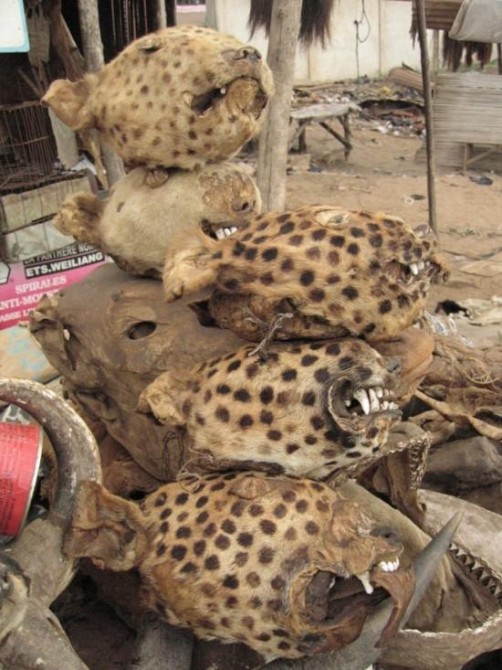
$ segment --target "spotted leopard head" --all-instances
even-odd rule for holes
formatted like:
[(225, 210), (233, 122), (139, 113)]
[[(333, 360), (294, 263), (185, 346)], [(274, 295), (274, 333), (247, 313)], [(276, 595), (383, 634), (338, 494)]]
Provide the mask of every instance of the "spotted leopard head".
[(180, 236), (172, 246), (166, 260), (163, 278), (167, 300), (173, 300), (204, 285), (214, 284), (215, 290), (209, 304), (212, 315), (221, 326), (231, 329), (245, 339), (260, 340), (270, 329), (278, 315), (288, 315), (276, 333), (276, 338), (361, 336), (370, 341), (389, 339), (398, 335), (422, 314), (431, 282), (445, 278), (446, 274), (442, 259), (435, 251), (435, 240), (429, 235), (419, 236), (398, 217), (317, 205), (287, 212), (259, 215), (222, 241), (214, 241), (202, 234), (189, 240)]
[(258, 132), (263, 111), (273, 87), (271, 73), (258, 51), (234, 38), (207, 28), (192, 26), (181, 26), (165, 29), (137, 39), (97, 74), (87, 75), (80, 81), (55, 80), (42, 100), (65, 122), (75, 130), (97, 129), (103, 137), (128, 164), (135, 165), (176, 167), (191, 169), (206, 162), (221, 161), (237, 152), (242, 145)]
[[(384, 358), (360, 338), (302, 344), (294, 343), (276, 343), (268, 349), (265, 360), (254, 354), (252, 346), (245, 346), (230, 354), (210, 360), (184, 374), (172, 371), (162, 374), (143, 391), (139, 404), (140, 410), (153, 413), (157, 420), (178, 431), (188, 443), (191, 456), (184, 469), (190, 472), (213, 470), (248, 469), (321, 479), (327, 477), (340, 479), (356, 473), (386, 453), (389, 428), (399, 420), (401, 414), (398, 408), (399, 398), (409, 390), (402, 386), (401, 361), (391, 356)], [(415, 367), (420, 367), (421, 361), (415, 361)]]
[(402, 546), (391, 529), (382, 528), (358, 507), (327, 486), (313, 481), (259, 476), (251, 473), (202, 476), (195, 491), (188, 492), (178, 483), (167, 484), (143, 501), (141, 507), (107, 493), (96, 483), (84, 483), (78, 496), (74, 517), (64, 547), (70, 556), (86, 556), (106, 567), (120, 568), (120, 556), (126, 557), (123, 570), (131, 566), (131, 555), (143, 581), (145, 602), (169, 623), (190, 628), (201, 638), (245, 643), (268, 660), (279, 657), (295, 658), (341, 648), (359, 636), (367, 615), (390, 593), (397, 608), (388, 627), (396, 626), (413, 590), (413, 578), (399, 563)]

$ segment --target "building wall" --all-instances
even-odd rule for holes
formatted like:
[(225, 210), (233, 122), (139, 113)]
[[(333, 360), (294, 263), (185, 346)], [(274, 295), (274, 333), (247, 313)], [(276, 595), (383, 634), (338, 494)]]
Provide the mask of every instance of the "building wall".
[[(316, 45), (308, 49), (298, 48), (294, 73), (296, 83), (334, 81), (365, 76), (374, 77), (387, 74), (390, 68), (405, 64), (420, 69), (420, 51), (418, 43), (413, 45), (409, 32), (411, 21), (411, 2), (398, 2), (394, 0), (364, 0), (366, 18), (362, 16), (363, 0), (337, 0), (331, 19), (331, 41), (325, 50)], [(247, 23), (250, 0), (214, 0), (218, 30), (231, 34), (246, 42), (250, 42), (266, 55), (267, 43), (264, 31), (260, 30), (250, 41)], [(360, 41), (356, 46), (356, 28), (354, 21), (360, 21), (359, 31)]]

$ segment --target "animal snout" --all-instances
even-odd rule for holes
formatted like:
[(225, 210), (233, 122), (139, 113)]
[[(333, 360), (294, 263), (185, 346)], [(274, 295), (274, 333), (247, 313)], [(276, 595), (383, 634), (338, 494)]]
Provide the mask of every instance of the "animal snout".
[(255, 48), (250, 46), (246, 46), (236, 51), (235, 59), (237, 60), (246, 59), (252, 62), (256, 62), (262, 59), (261, 53)]

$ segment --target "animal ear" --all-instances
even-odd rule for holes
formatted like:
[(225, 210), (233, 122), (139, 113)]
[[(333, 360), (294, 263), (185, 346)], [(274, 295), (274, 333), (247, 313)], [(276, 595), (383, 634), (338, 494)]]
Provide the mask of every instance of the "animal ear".
[(105, 205), (105, 203), (92, 194), (86, 193), (79, 193), (67, 197), (64, 201), (59, 211), (54, 218), (52, 222), (55, 228), (64, 234), (73, 236), (76, 240), (88, 243), (94, 246), (100, 246), (99, 224)]
[(314, 218), (319, 225), (329, 228), (336, 228), (349, 222), (352, 215), (350, 211), (340, 208), (327, 208), (323, 210), (315, 212)]
[(141, 514), (135, 504), (112, 494), (99, 484), (91, 481), (85, 481), (80, 484), (76, 497), (71, 523), (64, 540), (64, 552), (72, 558), (88, 557), (101, 569), (106, 568), (118, 571), (127, 571), (139, 564), (146, 549), (146, 535)]
[(94, 75), (88, 75), (76, 82), (61, 79), (53, 82), (41, 100), (43, 104), (51, 108), (58, 118), (74, 130), (81, 130), (93, 126), (93, 117), (88, 107), (87, 103), (91, 92), (94, 87), (96, 79)]
[(186, 425), (186, 419), (181, 410), (184, 396), (187, 389), (187, 380), (181, 378), (170, 372), (165, 372), (144, 389), (139, 398), (137, 410), (143, 413), (152, 413), (159, 422), (170, 425), (174, 427), (181, 427)]
[(186, 293), (193, 293), (216, 282), (219, 259), (215, 258), (215, 253), (220, 243), (212, 240), (200, 231), (182, 231), (170, 242), (164, 267), (163, 276), (164, 291), (167, 301), (171, 302), (179, 298)]

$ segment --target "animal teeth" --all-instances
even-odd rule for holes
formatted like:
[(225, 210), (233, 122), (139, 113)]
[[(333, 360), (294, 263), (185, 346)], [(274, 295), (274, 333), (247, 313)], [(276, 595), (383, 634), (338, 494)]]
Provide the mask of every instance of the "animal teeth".
[(220, 94), (223, 96), (225, 95), (227, 91), (227, 87), (225, 86), (219, 89)]
[(388, 408), (391, 409), (398, 409), (398, 404), (394, 402), (389, 402)]
[(384, 562), (380, 562), (378, 565), (383, 571), (388, 572), (392, 572), (396, 571), (399, 567), (400, 563), (399, 559), (395, 559), (395, 561)]
[(64, 328), (66, 329), (63, 329), (63, 336), (66, 341), (69, 341), (71, 337), (71, 335), (68, 329)]
[(370, 401), (366, 392), (364, 389), (359, 389), (354, 393), (354, 397), (360, 404), (364, 413), (364, 414), (368, 415), (370, 412)]
[(375, 390), (371, 388), (368, 390), (368, 394), (370, 401), (370, 408), (372, 412), (378, 412), (380, 408), (380, 404)]
[(230, 236), (237, 231), (237, 228), (233, 226), (234, 227), (223, 227), (217, 228), (215, 232), (217, 239), (221, 240), (225, 238), (226, 237)]
[(424, 261), (419, 261), (417, 264), (417, 266), (420, 271), (424, 270), (426, 265)]
[(369, 595), (373, 593), (374, 589), (370, 582), (369, 576), (369, 572), (367, 570), (366, 572), (356, 575), (356, 576), (361, 582), (362, 583), (366, 593)]
[(351, 403), (351, 401), (352, 400), (348, 399), (344, 401), (345, 405), (345, 406), (350, 407)]
[(378, 386), (375, 390), (375, 392), (378, 398), (382, 398), (384, 396), (384, 392), (383, 388), (379, 387)]
[(385, 400), (381, 404), (381, 410), (384, 411), (389, 409), (389, 402)]
[(419, 273), (419, 269), (417, 265), (417, 264), (414, 263), (409, 265), (410, 270), (413, 275), (418, 275)]
[(336, 580), (335, 576), (332, 576), (332, 578), (329, 584), (328, 589), (329, 590), (331, 590), (335, 584)]

